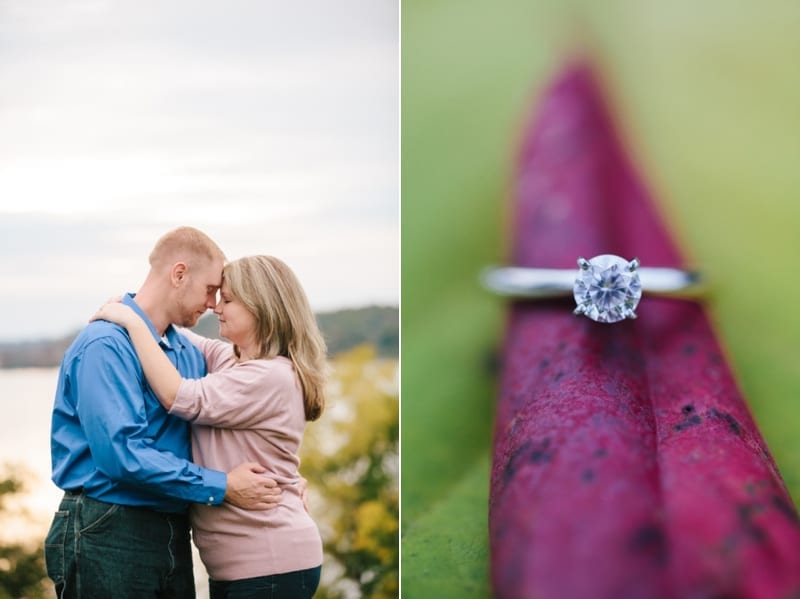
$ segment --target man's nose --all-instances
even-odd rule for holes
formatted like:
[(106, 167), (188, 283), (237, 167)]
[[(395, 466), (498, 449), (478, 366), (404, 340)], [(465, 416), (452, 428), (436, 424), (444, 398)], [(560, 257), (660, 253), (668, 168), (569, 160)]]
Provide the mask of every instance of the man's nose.
[(213, 310), (216, 308), (217, 304), (216, 296), (214, 295), (210, 295), (207, 300), (206, 304), (207, 308)]

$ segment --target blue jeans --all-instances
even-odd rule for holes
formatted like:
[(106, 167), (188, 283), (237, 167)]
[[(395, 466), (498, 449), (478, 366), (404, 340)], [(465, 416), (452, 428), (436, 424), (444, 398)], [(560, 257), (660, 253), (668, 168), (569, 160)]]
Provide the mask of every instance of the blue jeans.
[(229, 581), (209, 580), (210, 599), (310, 599), (316, 591), (320, 580), (321, 566), (310, 569), (252, 578)]
[(58, 599), (137, 599), (160, 598), (191, 599), (195, 597), (188, 515), (164, 514), (147, 509), (105, 503), (94, 500), (81, 493), (68, 493), (64, 496), (45, 540), (45, 558), (48, 576), (53, 579)]

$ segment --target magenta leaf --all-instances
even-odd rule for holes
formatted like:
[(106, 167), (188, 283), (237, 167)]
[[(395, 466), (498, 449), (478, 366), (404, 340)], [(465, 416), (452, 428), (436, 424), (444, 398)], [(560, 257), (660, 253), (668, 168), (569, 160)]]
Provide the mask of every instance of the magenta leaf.
[[(800, 596), (800, 520), (777, 469), (743, 399), (701, 303), (643, 296), (638, 307), (638, 319), (603, 325), (572, 314), (573, 301), (514, 302), (509, 317), (496, 422), (490, 500), (490, 546), (493, 590), (498, 598), (581, 599), (731, 597), (776, 598)], [(522, 148), (514, 211), (513, 263), (524, 266), (575, 268), (577, 258), (609, 253), (641, 261), (642, 266), (686, 266), (623, 148), (590, 67), (581, 63), (565, 69), (544, 95)]]

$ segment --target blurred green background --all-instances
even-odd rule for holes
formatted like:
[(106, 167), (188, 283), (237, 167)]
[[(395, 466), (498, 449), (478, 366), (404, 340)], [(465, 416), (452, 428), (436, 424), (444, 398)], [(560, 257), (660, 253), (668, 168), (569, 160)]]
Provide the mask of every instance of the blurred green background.
[(646, 184), (658, 200), (686, 256), (713, 276), (715, 294), (708, 310), (745, 395), (796, 503), (800, 500), (800, 321), (795, 309), (800, 293), (800, 70), (800, 2), (577, 1), (551, 2), (532, 0), (402, 0), (402, 265), (401, 442), (402, 596), (407, 597), (489, 597), (487, 533), (488, 480), (496, 377), (491, 366), (502, 335), (505, 307), (481, 291), (475, 279), (480, 267), (505, 259), (508, 206), (520, 133), (544, 86), (579, 45), (598, 68), (629, 149)]

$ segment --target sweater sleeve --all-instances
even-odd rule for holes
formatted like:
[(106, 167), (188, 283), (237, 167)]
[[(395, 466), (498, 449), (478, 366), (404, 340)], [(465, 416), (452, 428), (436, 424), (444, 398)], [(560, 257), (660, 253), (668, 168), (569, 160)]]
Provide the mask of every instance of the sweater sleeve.
[(210, 374), (200, 379), (184, 379), (180, 386), (170, 413), (196, 424), (235, 429), (260, 429), (267, 419), (283, 408), (281, 404), (295, 383), (295, 376), (291, 365), (277, 360), (253, 360)]
[(200, 350), (206, 363), (208, 372), (215, 372), (233, 366), (235, 362), (235, 357), (232, 344), (216, 339), (212, 339), (199, 335), (188, 329), (182, 328), (179, 332)]

